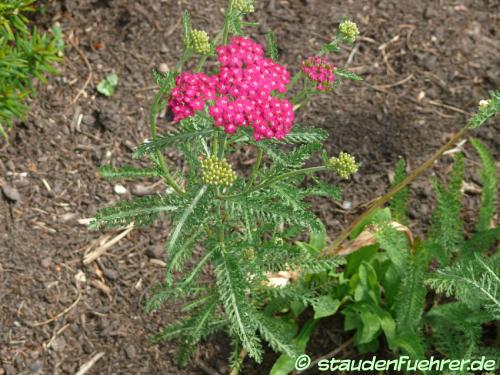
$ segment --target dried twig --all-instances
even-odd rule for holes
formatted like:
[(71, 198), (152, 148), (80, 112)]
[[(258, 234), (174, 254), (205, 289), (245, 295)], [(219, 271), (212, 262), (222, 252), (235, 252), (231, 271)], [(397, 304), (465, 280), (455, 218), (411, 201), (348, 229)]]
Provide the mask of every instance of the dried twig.
[(239, 371), (240, 368), (244, 360), (248, 354), (248, 352), (244, 349), (242, 349), (239, 355), (239, 359), (238, 362), (239, 366), (235, 367), (231, 370), (230, 375), (238, 375)]
[(459, 108), (447, 104), (441, 103), (430, 99), (429, 104), (436, 106), (437, 106), (451, 110), (455, 112), (463, 114), (469, 116), (470, 114), (470, 113)]
[(92, 67), (84, 53), (81, 50), (76, 44), (71, 37), (70, 39), (69, 37), (69, 42), (72, 46), (76, 50), (83, 60), (87, 68), (88, 72), (88, 74), (84, 84), (75, 97), (71, 100), (70, 105), (73, 105), (85, 91), (92, 78)]
[(87, 373), (95, 364), (98, 360), (104, 356), (105, 354), (104, 352), (100, 352), (95, 355), (88, 361), (83, 365), (80, 368), (76, 375), (83, 375)]
[(373, 86), (373, 87), (377, 88), (381, 89), (380, 88), (384, 89), (395, 87), (403, 84), (407, 82), (413, 78), (414, 76), (412, 72), (410, 75), (405, 78), (401, 80), (391, 84), (377, 85)]
[(77, 299), (68, 307), (60, 313), (53, 317), (47, 320), (40, 322), (33, 323), (29, 324), (30, 326), (35, 327), (36, 327), (48, 324), (58, 319), (66, 314), (70, 311), (78, 304), (81, 299), (81, 293), (79, 293)]
[(132, 223), (123, 231), (118, 235), (117, 236), (101, 245), (97, 248), (91, 252), (85, 255), (83, 263), (88, 264), (92, 262), (105, 253), (107, 249), (108, 249), (112, 246), (118, 242), (128, 234), (133, 228), (133, 223)]

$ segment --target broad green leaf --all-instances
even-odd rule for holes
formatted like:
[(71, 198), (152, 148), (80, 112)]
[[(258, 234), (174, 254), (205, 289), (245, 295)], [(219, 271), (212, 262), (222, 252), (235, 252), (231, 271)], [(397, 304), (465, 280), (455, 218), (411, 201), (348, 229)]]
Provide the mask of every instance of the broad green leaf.
[(363, 307), (358, 310), (360, 315), (360, 319), (362, 324), (361, 328), (357, 334), (357, 343), (362, 344), (371, 342), (377, 335), (381, 327), (380, 320), (378, 316), (371, 311), (364, 305), (362, 305)]
[[(309, 320), (304, 326), (301, 330), (298, 336), (292, 340), (292, 344), (297, 348), (298, 353), (304, 353), (305, 349), (310, 337), (313, 330), (317, 322), (316, 320)], [(278, 359), (273, 366), (270, 372), (270, 375), (286, 375), (295, 370), (295, 359), (283, 354)]]
[(313, 304), (314, 314), (314, 319), (318, 319), (334, 315), (337, 311), (340, 305), (340, 301), (328, 295), (324, 295), (316, 299)]

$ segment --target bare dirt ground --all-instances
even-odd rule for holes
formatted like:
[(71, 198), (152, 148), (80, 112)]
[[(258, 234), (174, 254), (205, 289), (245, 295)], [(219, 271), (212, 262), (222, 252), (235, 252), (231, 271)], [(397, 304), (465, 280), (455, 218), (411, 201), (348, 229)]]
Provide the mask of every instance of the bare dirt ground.
[[(177, 306), (168, 305), (160, 312), (148, 315), (141, 308), (150, 288), (162, 277), (164, 259), (162, 241), (169, 229), (164, 225), (130, 232), (96, 261), (85, 266), (82, 258), (90, 245), (94, 250), (107, 233), (91, 232), (77, 220), (91, 217), (97, 209), (123, 198), (114, 193), (113, 184), (96, 178), (98, 165), (133, 163), (130, 152), (148, 136), (147, 110), (155, 88), (148, 71), (159, 64), (174, 65), (182, 47), (180, 16), (183, 9), (191, 9), (194, 24), (214, 34), (222, 21), (224, 1), (146, 0), (70, 0), (45, 2), (46, 12), (34, 20), (42, 28), (60, 21), (66, 40), (65, 63), (60, 66), (60, 76), (50, 78), (48, 86), (41, 86), (28, 118), (10, 133), (10, 144), (0, 148), (0, 181), (19, 192), (15, 203), (0, 194), (0, 374), (73, 374), (94, 356), (103, 353), (88, 374), (204, 374), (210, 369), (226, 374), (227, 343), (222, 334), (199, 349), (198, 359), (185, 369), (176, 367), (173, 343), (151, 344), (148, 338), (179, 315)], [(367, 1), (311, 0), (257, 1), (257, 12), (249, 18), (261, 23), (250, 35), (262, 41), (269, 28), (276, 32), (282, 60), (294, 72), (302, 60), (331, 38), (342, 16), (347, 15), (357, 22), (362, 33), (358, 41), (335, 59), (366, 79), (363, 83), (344, 85), (335, 94), (318, 97), (301, 112), (297, 122), (324, 127), (331, 135), (327, 145), (331, 154), (343, 150), (354, 154), (364, 164), (354, 180), (343, 184), (344, 201), (337, 204), (319, 199), (315, 205), (333, 237), (360, 212), (361, 206), (388, 189), (390, 174), (400, 157), (406, 158), (413, 170), (464, 124), (467, 117), (487, 91), (500, 86), (499, 20), (500, 8), (498, 1), (428, 1), (393, 0)], [(433, 205), (430, 186), (424, 177), (413, 183), (411, 205), (412, 229), (421, 234), (428, 222)], [(321, 330), (329, 334), (316, 337), (308, 352), (318, 355), (327, 353), (346, 337), (326, 321)], [(116, 94), (111, 99), (96, 95), (95, 85), (113, 70), (120, 78)], [(474, 133), (499, 157), (498, 122)], [(479, 184), (478, 157), (466, 143), (467, 183)], [(477, 209), (478, 195), (470, 191), (465, 193), (467, 204), (462, 216), (469, 228)], [(247, 362), (242, 374), (267, 374), (274, 356), (271, 352), (262, 367)], [(442, 177), (449, 169), (452, 158), (446, 155), (431, 172)], [(124, 184), (129, 197), (154, 182)], [(168, 157), (173, 164), (180, 162), (174, 153)], [(350, 347), (340, 355), (350, 355)]]

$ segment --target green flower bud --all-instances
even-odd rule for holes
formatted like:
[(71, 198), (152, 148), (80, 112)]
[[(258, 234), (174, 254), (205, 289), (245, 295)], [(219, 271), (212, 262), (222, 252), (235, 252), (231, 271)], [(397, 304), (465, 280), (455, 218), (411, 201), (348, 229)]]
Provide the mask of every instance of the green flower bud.
[(348, 179), (350, 176), (358, 171), (358, 166), (353, 156), (349, 154), (344, 152), (340, 152), (339, 156), (330, 158), (329, 163), (331, 168), (334, 169), (337, 174), (343, 179)]
[(344, 35), (345, 38), (348, 43), (353, 43), (359, 34), (359, 31), (357, 25), (353, 22), (347, 19), (345, 19), (340, 23), (339, 28), (340, 33)]
[(211, 52), (211, 48), (208, 35), (205, 31), (193, 29), (190, 34), (187, 43), (187, 47), (192, 50), (196, 53), (203, 55), (209, 55)]
[(254, 5), (254, 0), (233, 0), (233, 9), (239, 12), (244, 13), (252, 13), (254, 12), (254, 8), (253, 3)]
[(200, 160), (202, 171), (202, 178), (204, 183), (208, 185), (214, 185), (231, 186), (234, 182), (236, 178), (236, 173), (232, 169), (229, 163), (224, 159), (220, 160), (215, 156), (210, 156), (209, 158)]
[(253, 260), (255, 257), (255, 251), (254, 249), (250, 247), (251, 248), (246, 248), (244, 251), (244, 255), (245, 259), (249, 260)]

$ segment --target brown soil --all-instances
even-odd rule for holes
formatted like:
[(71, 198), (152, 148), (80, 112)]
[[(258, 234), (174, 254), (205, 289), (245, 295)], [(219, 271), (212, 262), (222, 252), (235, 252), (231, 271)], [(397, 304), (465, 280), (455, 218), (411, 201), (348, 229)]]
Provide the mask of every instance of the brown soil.
[[(0, 374), (72, 374), (99, 352), (105, 353), (89, 372), (93, 374), (208, 374), (206, 366), (226, 374), (227, 343), (222, 334), (199, 349), (199, 361), (182, 370), (175, 366), (174, 344), (151, 345), (148, 338), (179, 315), (178, 306), (166, 305), (160, 313), (146, 314), (141, 307), (149, 290), (162, 276), (162, 240), (169, 229), (161, 224), (146, 230), (134, 230), (91, 265), (82, 264), (85, 249), (105, 233), (90, 232), (77, 220), (91, 217), (97, 209), (123, 198), (113, 192), (113, 184), (95, 178), (98, 165), (111, 161), (116, 165), (131, 163), (131, 150), (148, 137), (147, 110), (155, 89), (148, 71), (161, 63), (173, 66), (182, 49), (179, 16), (184, 9), (191, 9), (193, 22), (213, 34), (221, 23), (224, 1), (148, 0), (133, 1), (80, 0), (46, 2), (46, 13), (35, 21), (42, 27), (60, 21), (67, 43), (64, 65), (60, 66), (60, 75), (49, 80), (32, 103), (30, 116), (11, 131), (10, 144), (0, 149), (0, 182), (18, 190), (21, 199), (15, 204), (0, 195)], [(334, 95), (318, 97), (302, 111), (297, 121), (326, 128), (331, 134), (327, 147), (332, 154), (344, 150), (355, 154), (364, 165), (354, 181), (343, 184), (344, 199), (353, 203), (351, 208), (318, 199), (316, 207), (334, 236), (358, 214), (360, 206), (388, 189), (390, 174), (399, 157), (405, 157), (413, 170), (466, 122), (466, 112), (474, 111), (479, 100), (487, 96), (487, 91), (500, 86), (500, 59), (498, 39), (500, 4), (496, 1), (438, 1), (383, 0), (377, 1), (287, 0), (281, 1), (259, 1), (253, 19), (262, 23), (251, 35), (262, 41), (269, 28), (276, 32), (282, 59), (292, 70), (331, 37), (341, 16), (348, 15), (359, 23), (362, 36), (352, 49), (348, 47), (337, 61), (349, 61), (349, 67), (365, 78), (364, 83), (343, 85)], [(432, 206), (431, 190), (425, 177), (413, 184), (411, 208), (412, 227), (418, 234), (427, 226)], [(317, 335), (310, 354), (325, 354), (347, 337), (326, 322), (322, 326), (329, 335)], [(120, 78), (118, 90), (111, 99), (96, 95), (95, 85), (113, 70)], [(500, 149), (497, 124), (474, 132), (498, 156)], [(478, 156), (466, 144), (467, 182), (478, 183)], [(467, 192), (464, 219), (470, 228), (477, 209), (478, 196)], [(261, 368), (249, 362), (242, 373), (266, 374), (274, 357), (271, 353)], [(451, 157), (445, 156), (430, 173), (445, 175), (451, 164)], [(91, 81), (77, 101), (73, 101), (89, 75), (86, 59), (92, 69)], [(130, 193), (138, 184), (124, 184)], [(77, 281), (84, 274), (87, 282)], [(169, 155), (175, 164), (177, 155)]]

